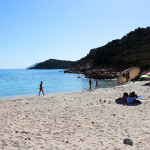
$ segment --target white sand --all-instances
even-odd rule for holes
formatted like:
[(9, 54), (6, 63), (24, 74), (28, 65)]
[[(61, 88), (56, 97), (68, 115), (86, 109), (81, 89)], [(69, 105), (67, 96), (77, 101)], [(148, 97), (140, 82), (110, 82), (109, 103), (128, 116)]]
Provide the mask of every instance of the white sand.
[[(129, 88), (128, 85), (111, 88), (98, 89), (93, 91), (86, 91), (70, 93), (56, 94), (41, 96), (35, 96), (11, 98), (0, 99), (0, 150), (42, 150), (40, 149), (48, 150), (102, 150), (106, 149), (111, 150), (150, 150), (150, 86), (141, 86), (146, 82), (142, 82), (139, 84), (135, 83), (131, 83), (131, 87), (138, 95), (146, 97), (148, 101), (136, 106), (130, 106), (118, 104), (114, 101), (122, 96), (124, 92), (128, 92)], [(123, 144), (124, 138), (130, 138), (133, 142), (133, 146)]]

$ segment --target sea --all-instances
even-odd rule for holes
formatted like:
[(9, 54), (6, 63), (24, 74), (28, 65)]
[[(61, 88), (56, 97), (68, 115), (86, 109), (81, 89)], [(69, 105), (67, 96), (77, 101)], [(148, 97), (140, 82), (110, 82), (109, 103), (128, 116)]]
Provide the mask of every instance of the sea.
[[(43, 81), (44, 93), (47, 94), (61, 93), (74, 92), (86, 90), (89, 90), (89, 79), (85, 78), (84, 75), (80, 74), (64, 73), (64, 70), (60, 69), (41, 69), (37, 70), (31, 69), (0, 69), (0, 98), (12, 97), (27, 96), (31, 96), (38, 95), (39, 91), (39, 87), (42, 80)], [(99, 80), (99, 88), (102, 88), (116, 86), (117, 84), (116, 80)], [(96, 89), (96, 83), (94, 79), (93, 80), (92, 90)]]

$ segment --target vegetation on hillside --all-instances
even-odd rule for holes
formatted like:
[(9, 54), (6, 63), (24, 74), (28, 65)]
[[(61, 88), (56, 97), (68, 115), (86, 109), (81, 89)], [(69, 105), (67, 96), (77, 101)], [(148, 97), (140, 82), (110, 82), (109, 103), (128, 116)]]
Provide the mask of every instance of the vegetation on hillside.
[(70, 68), (70, 66), (72, 62), (72, 61), (57, 60), (55, 59), (48, 59), (50, 60), (46, 60), (45, 62), (38, 63), (35, 67), (29, 68), (32, 69), (66, 69)]
[(79, 68), (80, 65), (86, 62), (88, 63), (91, 62), (93, 63), (95, 67), (99, 66), (102, 68), (113, 68), (119, 71), (122, 70), (132, 67), (138, 66), (139, 67), (143, 70), (147, 70), (150, 69), (150, 27), (146, 27), (148, 28), (139, 28), (134, 31), (131, 32), (124, 36), (122, 39), (114, 40), (110, 42), (104, 46), (103, 47), (95, 48), (93, 54), (90, 50), (90, 54), (75, 63), (74, 65)]
[(87, 56), (75, 62), (71, 61), (67, 61), (52, 59), (46, 61), (38, 64), (34, 67), (30, 69), (70, 69), (84, 71), (91, 70), (97, 68), (101, 69), (104, 68), (110, 68), (117, 71), (121, 71), (128, 68), (137, 66), (141, 68), (141, 70), (149, 70), (150, 68), (150, 27), (146, 27), (148, 28), (138, 28), (124, 36), (123, 38), (111, 41), (104, 46), (92, 49)]

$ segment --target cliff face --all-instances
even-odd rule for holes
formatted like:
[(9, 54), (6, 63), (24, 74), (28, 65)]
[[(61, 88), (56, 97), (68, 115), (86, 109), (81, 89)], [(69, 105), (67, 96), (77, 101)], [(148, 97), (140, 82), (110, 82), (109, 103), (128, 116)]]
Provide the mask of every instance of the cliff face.
[[(95, 76), (97, 78), (112, 78), (116, 76), (117, 76), (117, 72), (122, 71), (128, 68), (137, 66), (141, 68), (142, 72), (144, 70), (149, 70), (150, 68), (150, 27), (146, 27), (148, 28), (139, 28), (129, 33), (122, 38), (117, 40), (114, 40), (105, 45), (106, 46), (96, 48), (91, 50), (89, 54), (85, 57), (74, 63), (73, 64), (69, 71), (69, 72), (82, 73), (86, 75), (89, 74), (88, 78), (89, 77)], [(111, 75), (106, 76), (104, 75), (106, 72)], [(90, 72), (94, 72), (95, 75), (91, 74), (90, 76)]]

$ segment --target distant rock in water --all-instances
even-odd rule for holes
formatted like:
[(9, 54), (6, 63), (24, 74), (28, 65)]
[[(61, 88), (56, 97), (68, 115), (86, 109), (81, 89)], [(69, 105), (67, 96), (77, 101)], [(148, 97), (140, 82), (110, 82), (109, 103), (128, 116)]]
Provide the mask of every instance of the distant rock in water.
[(26, 68), (27, 69), (29, 69), (34, 67), (39, 63), (36, 63)]

